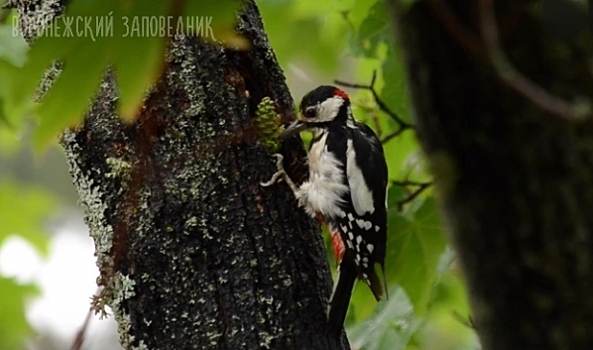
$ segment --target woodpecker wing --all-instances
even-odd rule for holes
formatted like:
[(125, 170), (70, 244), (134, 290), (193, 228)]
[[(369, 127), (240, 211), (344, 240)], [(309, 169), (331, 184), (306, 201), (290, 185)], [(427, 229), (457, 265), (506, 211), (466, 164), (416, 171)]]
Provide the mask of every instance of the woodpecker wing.
[(362, 241), (357, 245), (362, 253), (365, 247), (370, 255), (368, 267), (362, 264), (361, 274), (363, 278), (365, 273), (369, 276), (366, 280), (378, 301), (383, 296), (383, 286), (375, 271), (375, 263), (379, 263), (382, 270), (384, 269), (385, 255), (385, 246), (387, 238), (387, 207), (386, 203), (387, 187), (387, 165), (381, 143), (371, 128), (364, 124), (357, 122), (351, 132), (352, 142), (352, 147), (347, 149), (347, 168), (348, 182), (351, 189), (351, 198), (355, 212), (361, 219), (356, 218), (356, 225), (352, 225), (360, 233)]
[(340, 332), (346, 315), (354, 282), (358, 277), (367, 283), (377, 300), (381, 299), (384, 293), (383, 285), (375, 270), (375, 264), (379, 263), (383, 270), (384, 266), (386, 235), (386, 203), (387, 167), (380, 141), (369, 127), (361, 123), (355, 123), (353, 128), (347, 126), (347, 132), (333, 132), (327, 140), (328, 151), (341, 156), (339, 160), (343, 166), (343, 180), (350, 190), (343, 195), (341, 205), (344, 215), (335, 218), (332, 226), (339, 231), (345, 250), (339, 266), (339, 277), (330, 301), (328, 312), (328, 321), (333, 332)]
[(369, 127), (361, 123), (356, 123), (354, 128), (348, 128), (350, 132), (346, 144), (346, 160), (345, 164), (346, 180), (350, 189), (347, 208), (345, 217), (340, 220), (338, 226), (342, 234), (346, 249), (345, 256), (354, 262), (354, 268), (359, 278), (363, 279), (370, 287), (378, 301), (383, 295), (383, 286), (375, 271), (375, 264), (379, 263), (383, 270), (384, 266), (386, 235), (386, 205), (387, 167), (381, 143)]

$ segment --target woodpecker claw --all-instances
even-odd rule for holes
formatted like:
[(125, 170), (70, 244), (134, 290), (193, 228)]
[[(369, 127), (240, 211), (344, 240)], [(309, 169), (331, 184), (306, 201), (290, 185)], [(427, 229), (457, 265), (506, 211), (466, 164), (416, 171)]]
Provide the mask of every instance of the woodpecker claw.
[(263, 187), (268, 187), (274, 184), (279, 181), (284, 180), (290, 187), (292, 191), (296, 194), (298, 188), (290, 178), (286, 172), (283, 166), (283, 155), (278, 153), (272, 155), (272, 157), (276, 158), (276, 163), (277, 169), (276, 173), (274, 173), (269, 181), (259, 183)]
[(283, 175), (281, 172), (277, 171), (277, 172), (273, 174), (271, 178), (266, 182), (260, 182), (260, 186), (264, 187), (268, 187), (274, 184), (283, 180), (281, 176)]
[(282, 177), (286, 174), (284, 170), (282, 162), (283, 162), (283, 157), (281, 154), (277, 153), (272, 155), (272, 157), (276, 158), (276, 162), (277, 170), (272, 176), (271, 179), (266, 182), (262, 182), (259, 184), (263, 187), (268, 187), (283, 179)]

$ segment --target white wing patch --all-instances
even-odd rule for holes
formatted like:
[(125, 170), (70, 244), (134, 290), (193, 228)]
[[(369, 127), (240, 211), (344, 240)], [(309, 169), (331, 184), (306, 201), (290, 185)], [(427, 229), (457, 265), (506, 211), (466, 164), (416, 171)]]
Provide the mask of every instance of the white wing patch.
[(352, 203), (356, 213), (360, 216), (362, 216), (366, 213), (373, 213), (375, 209), (373, 201), (373, 193), (368, 187), (365, 181), (361, 170), (356, 161), (356, 154), (353, 145), (352, 139), (348, 139), (347, 144), (347, 167), (346, 167), (349, 186), (350, 187)]
[(340, 197), (350, 189), (343, 182), (344, 175), (342, 170), (340, 170), (342, 163), (327, 149), (326, 142), (328, 134), (324, 132), (319, 141), (313, 144), (309, 153), (309, 179), (301, 185), (296, 195), (300, 205), (303, 206), (308, 213), (313, 216), (318, 212), (327, 218), (345, 217), (346, 213), (340, 208), (339, 204), (345, 201)]

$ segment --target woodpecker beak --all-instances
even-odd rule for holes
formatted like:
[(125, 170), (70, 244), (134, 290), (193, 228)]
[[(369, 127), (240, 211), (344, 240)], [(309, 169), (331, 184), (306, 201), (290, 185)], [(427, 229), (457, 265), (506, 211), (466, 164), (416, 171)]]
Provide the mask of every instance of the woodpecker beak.
[(297, 119), (287, 127), (280, 137), (283, 141), (291, 137), (308, 128), (308, 125), (304, 122), (298, 119)]

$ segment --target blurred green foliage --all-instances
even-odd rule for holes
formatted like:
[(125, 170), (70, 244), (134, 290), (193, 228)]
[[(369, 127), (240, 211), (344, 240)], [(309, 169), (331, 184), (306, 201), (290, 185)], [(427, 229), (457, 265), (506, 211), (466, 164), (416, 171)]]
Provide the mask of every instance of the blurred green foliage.
[[(0, 178), (0, 248), (9, 236), (17, 235), (26, 240), (42, 254), (47, 254), (49, 236), (42, 226), (57, 202), (52, 195), (45, 190), (29, 185), (25, 185), (12, 179)], [(15, 84), (13, 72), (26, 60), (27, 45), (21, 37), (12, 35), (11, 16), (6, 16), (5, 20), (0, 26), (0, 156), (9, 156), (15, 154), (22, 146), (20, 142), (25, 131), (26, 121), (24, 117), (26, 114), (25, 110), (34, 104), (30, 101), (26, 101), (22, 106), (15, 106), (6, 102), (13, 92), (11, 89)], [(31, 335), (31, 330), (25, 317), (25, 302), (39, 293), (34, 285), (20, 282), (15, 279), (0, 275), (0, 349), (24, 349), (26, 338)]]
[(47, 253), (47, 234), (43, 228), (43, 225), (48, 215), (55, 206), (56, 201), (51, 194), (44, 190), (25, 185), (12, 181), (0, 179), (0, 246), (6, 238), (12, 234), (17, 234), (29, 242), (42, 253)]
[[(172, 13), (203, 16), (211, 14), (216, 20), (217, 33), (226, 33), (236, 10), (233, 1), (193, 1), (185, 8), (180, 1), (145, 2), (139, 1), (73, 1), (66, 14), (73, 15), (112, 16), (115, 35), (108, 37), (40, 38), (29, 52), (22, 38), (13, 36), (10, 15), (0, 29), (0, 155), (12, 152), (18, 148), (28, 117), (33, 116), (37, 123), (35, 142), (41, 146), (52, 140), (64, 128), (79, 122), (108, 65), (115, 68), (121, 93), (120, 110), (123, 117), (133, 117), (149, 85), (160, 75), (166, 41), (163, 37), (122, 38), (121, 16), (164, 15)], [(389, 190), (389, 232), (386, 271), (390, 298), (377, 304), (366, 286), (359, 282), (355, 288), (346, 324), (353, 348), (372, 350), (387, 349), (460, 350), (478, 348), (474, 331), (464, 323), (470, 313), (466, 293), (453, 251), (448, 246), (432, 188), (428, 188), (409, 202), (403, 203), (414, 188), (392, 184)], [(385, 0), (333, 0), (322, 2), (315, 0), (260, 0), (258, 4), (272, 45), (281, 64), (285, 69), (296, 62), (306, 71), (320, 71), (329, 76), (348, 76), (360, 84), (369, 84), (374, 70), (378, 73), (374, 87), (390, 110), (407, 122), (412, 123), (401, 52), (392, 30)], [(0, 245), (7, 234), (19, 234), (43, 252), (47, 248), (47, 239), (40, 227), (55, 202), (47, 193), (0, 179)], [(24, 298), (34, 292), (34, 287), (18, 285), (13, 279), (0, 278), (0, 349), (13, 349), (28, 332), (23, 310)], [(391, 180), (424, 182), (432, 180), (423, 161), (419, 144), (413, 130), (408, 130), (384, 144)], [(354, 115), (374, 128), (382, 139), (398, 128), (397, 122), (380, 110), (370, 91), (348, 89), (351, 93)], [(64, 62), (64, 69), (40, 104), (31, 102), (41, 77), (56, 58)], [(331, 81), (318, 81), (317, 84), (327, 84)]]
[[(46, 191), (30, 186), (26, 186), (13, 181), (0, 179), (0, 248), (7, 237), (17, 235), (26, 240), (40, 252), (44, 254), (47, 252), (49, 237), (43, 227), (48, 215), (54, 207), (56, 202), (52, 195)], [(24, 348), (24, 342), (31, 331), (25, 318), (25, 302), (31, 297), (37, 294), (37, 290), (35, 286), (18, 282), (16, 279), (0, 276), (0, 349), (17, 349)]]
[(25, 348), (24, 344), (27, 337), (32, 332), (25, 317), (24, 306), (27, 299), (37, 293), (36, 287), (28, 284), (20, 284), (13, 279), (0, 276), (0, 294), (3, 298), (0, 298), (0, 310), (3, 310), (0, 314), (0, 348), (13, 350)]

